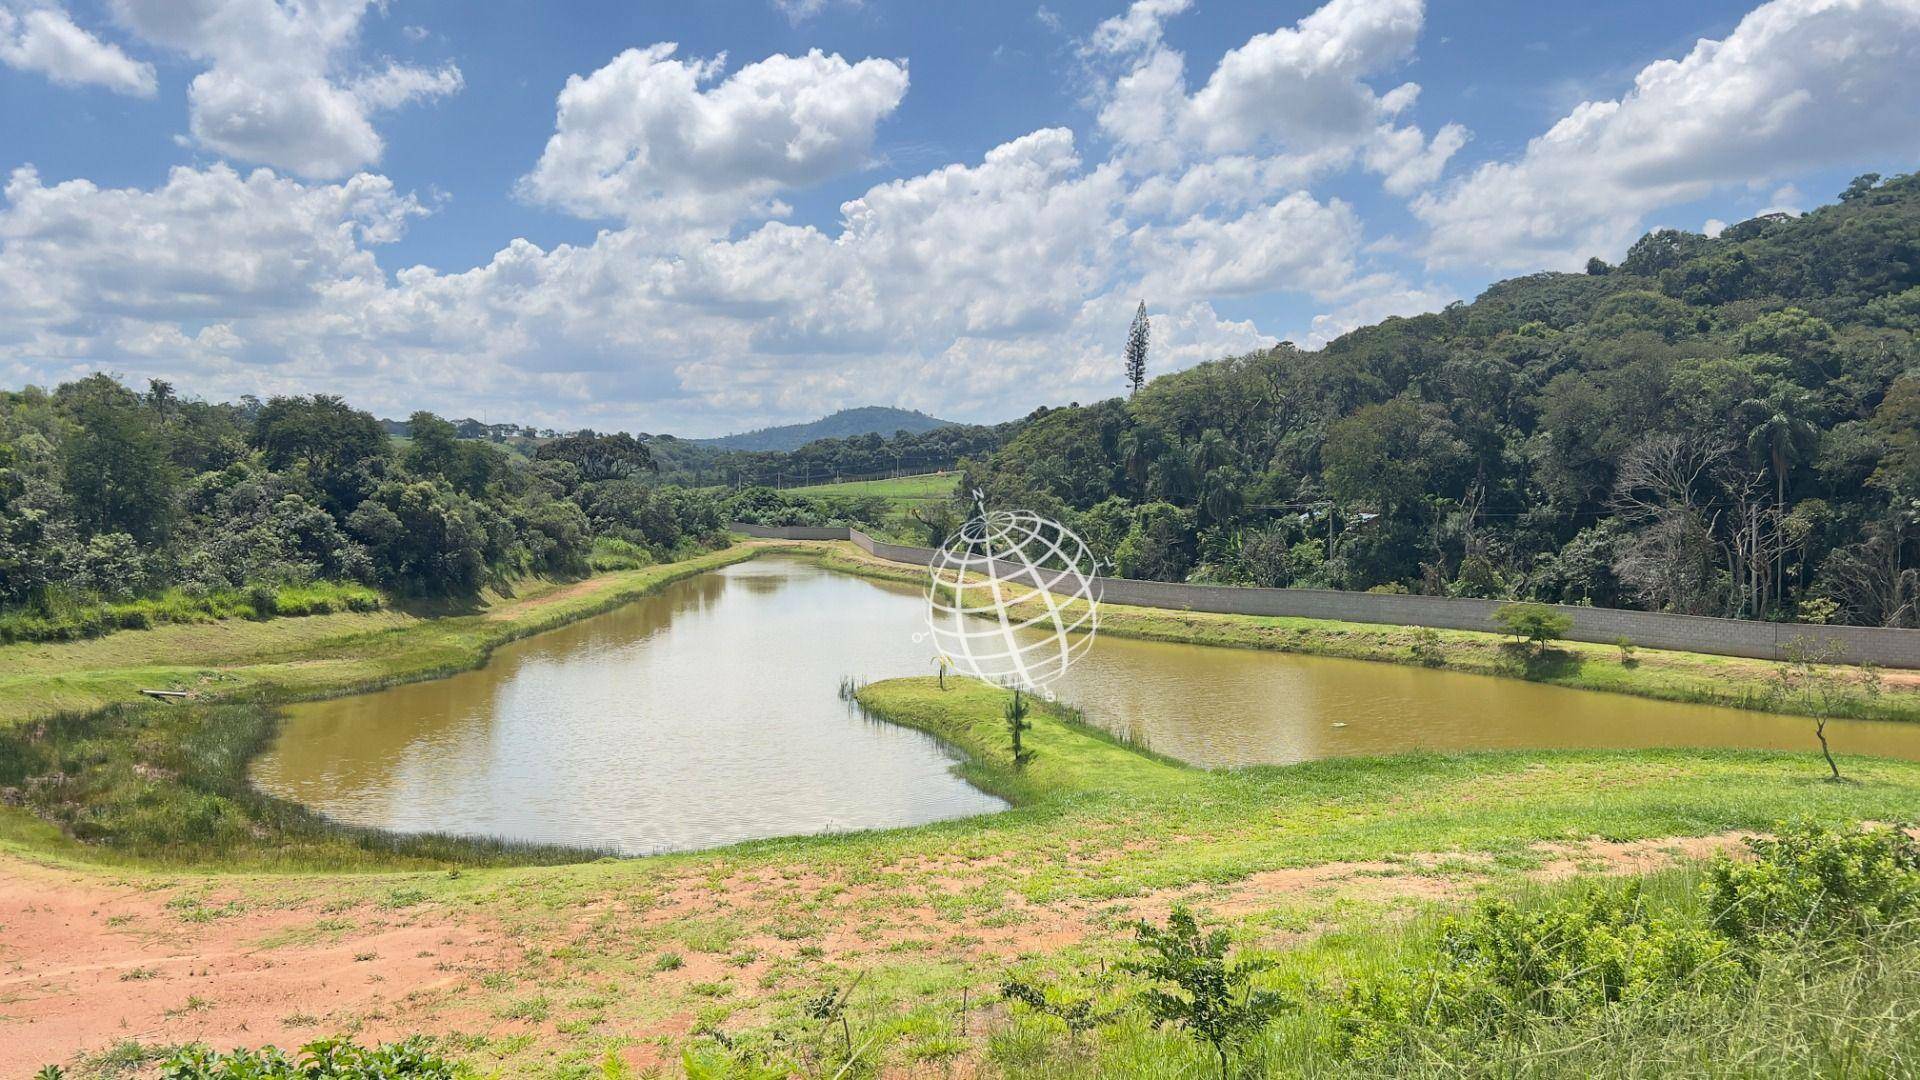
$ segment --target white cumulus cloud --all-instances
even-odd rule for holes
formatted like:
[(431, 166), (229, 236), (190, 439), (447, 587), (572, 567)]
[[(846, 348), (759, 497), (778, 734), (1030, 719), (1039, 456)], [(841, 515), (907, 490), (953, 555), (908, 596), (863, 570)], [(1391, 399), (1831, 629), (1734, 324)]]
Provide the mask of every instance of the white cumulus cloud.
[(376, 70), (353, 70), (352, 49), (371, 0), (309, 0), (295, 5), (266, 0), (111, 0), (117, 20), (145, 40), (202, 62), (207, 66), (189, 85), (189, 128), (194, 139), (207, 148), (236, 159), (267, 164), (310, 178), (333, 179), (378, 161), (385, 146), (373, 123), (374, 114), (412, 101), (454, 93), (462, 86), (462, 75), (453, 64), (429, 70), (390, 62)]
[(1410, 56), (1424, 23), (1424, 0), (1332, 0), (1293, 25), (1257, 35), (1226, 53), (1200, 88), (1189, 93), (1185, 56), (1162, 43), (1163, 21), (1187, 10), (1191, 0), (1135, 0), (1127, 12), (1099, 24), (1085, 47), (1089, 56), (1123, 58), (1127, 66), (1101, 91), (1098, 123), (1121, 147), (1130, 164), (1144, 171), (1163, 171), (1218, 155), (1266, 155), (1335, 169), (1355, 160), (1384, 177), (1388, 191), (1405, 195), (1436, 180), (1447, 161), (1465, 142), (1465, 128), (1449, 124), (1430, 139), (1415, 126), (1399, 124), (1396, 117), (1413, 104), (1420, 87), (1410, 82), (1379, 93), (1366, 81), (1392, 70)]
[(1530, 144), (1518, 159), (1486, 163), (1445, 190), (1417, 198), (1414, 211), (1432, 230), (1426, 253), (1432, 264), (1497, 268), (1573, 267), (1591, 255), (1616, 256), (1641, 230), (1647, 214), (1661, 207), (1698, 199), (1723, 186), (1757, 182), (1814, 167), (1911, 158), (1920, 148), (1920, 3), (1915, 0), (1772, 0), (1747, 15), (1724, 41), (1702, 40), (1684, 57), (1650, 64), (1639, 73), (1631, 91), (1618, 100), (1584, 102)]
[(1198, 215), (1172, 228), (1144, 228), (1133, 238), (1141, 264), (1152, 267), (1142, 291), (1157, 297), (1201, 299), (1217, 296), (1238, 296), (1284, 290), (1329, 295), (1346, 286), (1353, 274), (1363, 226), (1351, 206), (1337, 199), (1323, 204), (1304, 192), (1296, 192), (1265, 206), (1225, 219)]
[(152, 64), (134, 60), (116, 45), (104, 41), (75, 24), (64, 7), (32, 5), (23, 7), (0, 4), (0, 63), (38, 73), (61, 85), (96, 85), (128, 96), (153, 97), (158, 86)]
[(721, 78), (726, 58), (677, 60), (675, 44), (627, 50), (591, 75), (571, 77), (559, 95), (556, 129), (535, 167), (519, 183), (523, 197), (583, 216), (667, 226), (723, 228), (747, 213), (779, 216), (776, 194), (864, 166), (871, 158), (876, 126), (898, 107), (908, 87), (905, 64), (873, 57), (856, 63), (815, 50), (801, 56), (773, 55)]

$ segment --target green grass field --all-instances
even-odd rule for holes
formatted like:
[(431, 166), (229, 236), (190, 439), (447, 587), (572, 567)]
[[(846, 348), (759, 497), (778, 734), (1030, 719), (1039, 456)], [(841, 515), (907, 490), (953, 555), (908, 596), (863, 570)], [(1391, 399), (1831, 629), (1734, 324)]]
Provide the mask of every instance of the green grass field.
[(816, 485), (791, 489), (791, 493), (820, 498), (876, 497), (899, 504), (938, 501), (949, 498), (959, 482), (960, 474), (956, 471), (892, 478)]

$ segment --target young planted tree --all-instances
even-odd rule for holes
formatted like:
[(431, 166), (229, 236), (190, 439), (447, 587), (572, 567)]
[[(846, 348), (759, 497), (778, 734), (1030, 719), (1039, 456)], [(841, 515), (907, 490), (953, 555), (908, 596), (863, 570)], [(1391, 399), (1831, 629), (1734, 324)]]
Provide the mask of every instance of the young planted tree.
[(1021, 768), (1034, 757), (1034, 752), (1027, 750), (1023, 747), (1023, 733), (1031, 729), (1033, 724), (1026, 719), (1031, 708), (1024, 698), (1021, 690), (1015, 687), (1012, 698), (1005, 705), (1004, 716), (1010, 733), (1013, 763), (1016, 768)]
[(1533, 645), (1536, 655), (1544, 652), (1549, 642), (1562, 638), (1572, 628), (1572, 617), (1555, 611), (1547, 605), (1534, 603), (1515, 603), (1501, 606), (1492, 616), (1493, 622), (1509, 635)]
[(1815, 722), (1815, 733), (1830, 771), (1829, 781), (1837, 783), (1844, 782), (1832, 753), (1825, 732), (1828, 721), (1839, 712), (1850, 696), (1847, 680), (1837, 665), (1839, 650), (1831, 644), (1819, 644), (1810, 639), (1797, 639), (1784, 645), (1785, 659), (1777, 674), (1783, 695), (1798, 694)]
[(1228, 1076), (1230, 1054), (1269, 1025), (1280, 1014), (1294, 1005), (1280, 993), (1253, 987), (1253, 976), (1273, 966), (1271, 960), (1236, 958), (1230, 955), (1231, 937), (1224, 928), (1203, 934), (1193, 914), (1186, 907), (1175, 905), (1164, 928), (1143, 920), (1137, 924), (1138, 940), (1145, 950), (1143, 957), (1121, 963), (1122, 969), (1145, 977), (1152, 982), (1143, 999), (1155, 1026), (1172, 1023), (1210, 1045), (1216, 1054), (1223, 1079)]
[(1130, 394), (1138, 392), (1144, 384), (1150, 341), (1150, 324), (1143, 301), (1141, 301), (1129, 329), (1125, 352), (1125, 373)]

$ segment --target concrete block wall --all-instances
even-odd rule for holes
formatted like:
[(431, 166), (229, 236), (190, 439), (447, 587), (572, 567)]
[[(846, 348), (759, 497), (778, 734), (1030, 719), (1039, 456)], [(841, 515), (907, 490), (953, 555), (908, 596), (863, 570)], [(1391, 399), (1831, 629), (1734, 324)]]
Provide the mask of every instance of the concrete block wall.
[[(1766, 659), (1784, 659), (1795, 646), (1836, 649), (1838, 659), (1850, 663), (1870, 662), (1888, 668), (1920, 668), (1920, 630), (1757, 622), (1616, 609), (1552, 605), (1573, 618), (1569, 639), (1609, 644), (1625, 637), (1637, 646)], [(1097, 580), (1103, 602), (1175, 610), (1320, 619), (1498, 632), (1490, 618), (1501, 602), (1472, 599), (1305, 589), (1244, 588), (1102, 578)], [(936, 553), (931, 548), (877, 542), (858, 529), (734, 525), (729, 528), (751, 536), (801, 540), (848, 540), (879, 559), (927, 567)], [(1020, 568), (996, 562), (996, 571), (1007, 575)]]
[(846, 526), (832, 527), (764, 526), (739, 523), (731, 523), (728, 527), (731, 531), (759, 538), (798, 540), (849, 540), (849, 530)]

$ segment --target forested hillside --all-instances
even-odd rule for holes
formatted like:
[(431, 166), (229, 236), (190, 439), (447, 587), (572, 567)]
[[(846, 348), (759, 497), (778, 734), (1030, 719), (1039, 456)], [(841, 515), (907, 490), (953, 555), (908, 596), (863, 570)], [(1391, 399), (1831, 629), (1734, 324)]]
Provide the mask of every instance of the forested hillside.
[(183, 399), (161, 381), (138, 393), (104, 374), (45, 390), (0, 392), (0, 640), (70, 637), (165, 621), (303, 613), (379, 603), (387, 595), (461, 595), (523, 575), (571, 576), (590, 569), (634, 566), (721, 541), (725, 512), (716, 495), (657, 484), (648, 447), (632, 436), (585, 432), (542, 442), (531, 456), (457, 436), (456, 426), (428, 412), (412, 414), (407, 443), (398, 445), (372, 415), (326, 395), (220, 404)]
[(943, 425), (923, 431), (900, 431), (888, 437), (872, 433), (842, 438), (821, 438), (789, 451), (718, 450), (705, 444), (665, 435), (651, 437), (648, 444), (659, 466), (663, 482), (740, 486), (794, 487), (843, 479), (923, 472), (955, 466), (963, 457), (985, 455), (1002, 446), (1024, 423), (1018, 420), (994, 425)]
[(688, 440), (720, 450), (759, 451), (791, 451), (819, 439), (844, 439), (867, 435), (889, 436), (902, 431), (917, 434), (952, 424), (918, 411), (878, 406), (866, 406), (840, 410), (816, 421), (771, 427), (709, 439)]
[(1544, 273), (1498, 283), (1471, 303), (1361, 329), (1310, 353), (1286, 346), (1158, 377), (1133, 397), (1046, 412), (968, 473), (994, 506), (1029, 505), (1066, 514), (1123, 575), (1160, 579), (1526, 598), (1725, 616), (1915, 626), (1920, 538), (1920, 177), (1856, 179), (1837, 203), (1796, 218), (1777, 214), (1740, 223), (1715, 238), (1665, 229), (1640, 239), (1618, 267), (1593, 260), (1585, 274)]

